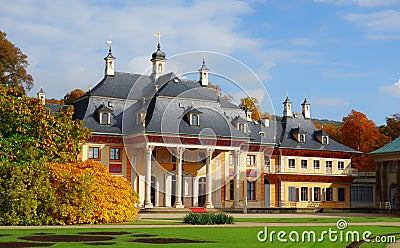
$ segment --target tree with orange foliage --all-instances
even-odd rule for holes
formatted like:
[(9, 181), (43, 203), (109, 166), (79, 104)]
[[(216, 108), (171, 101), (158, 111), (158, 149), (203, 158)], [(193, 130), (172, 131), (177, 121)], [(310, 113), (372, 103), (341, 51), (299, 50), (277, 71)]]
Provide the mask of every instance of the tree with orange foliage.
[(254, 97), (245, 97), (247, 98), (242, 98), (241, 101), (240, 107), (243, 108), (252, 113), (252, 120), (260, 120), (260, 110), (258, 104), (258, 99)]
[(398, 114), (393, 114), (392, 117), (386, 117), (386, 124), (385, 126), (381, 126), (380, 129), (382, 133), (391, 138), (391, 140), (393, 140), (400, 136), (400, 114), (396, 113)]
[[(358, 150), (364, 153), (368, 153), (386, 144), (389, 138), (380, 132), (373, 121), (368, 119), (366, 115), (360, 112), (352, 110), (350, 114), (343, 118), (343, 125), (341, 128), (343, 145), (344, 144), (356, 150)], [(361, 171), (375, 171), (374, 167), (373, 158), (367, 156), (364, 154), (356, 157), (354, 160), (357, 164), (357, 168)]]
[(26, 69), (29, 64), (27, 57), (23, 52), (6, 38), (6, 33), (0, 31), (0, 84), (9, 87), (13, 87), (18, 90), (19, 95), (25, 94), (25, 90), (30, 90), (33, 86), (33, 79), (31, 75), (27, 73)]
[(328, 134), (329, 134), (330, 138), (340, 143), (342, 143), (342, 137), (341, 126), (337, 126), (330, 124), (326, 124), (322, 125), (322, 124), (318, 122), (314, 122), (315, 126), (320, 130), (324, 129), (323, 130)]
[(69, 104), (72, 103), (72, 102), (80, 97), (86, 93), (80, 89), (76, 89), (74, 90), (73, 90), (65, 95), (63, 99), (65, 103), (65, 104)]

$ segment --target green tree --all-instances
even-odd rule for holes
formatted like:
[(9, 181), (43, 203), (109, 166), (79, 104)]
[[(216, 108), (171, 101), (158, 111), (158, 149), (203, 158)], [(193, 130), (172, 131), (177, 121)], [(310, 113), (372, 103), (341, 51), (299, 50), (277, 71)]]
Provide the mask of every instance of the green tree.
[(392, 117), (386, 117), (386, 125), (380, 127), (381, 132), (387, 136), (392, 140), (397, 139), (395, 138), (400, 137), (400, 114), (396, 113), (397, 114), (393, 114)]
[(82, 122), (77, 120), (72, 120), (73, 108), (69, 107), (65, 110), (52, 113), (37, 99), (24, 96), (18, 97), (19, 90), (15, 88), (0, 86), (0, 118), (2, 125), (0, 125), (0, 160), (7, 161), (26, 161), (37, 160), (57, 162), (75, 162), (79, 153), (81, 152), (81, 144), (85, 142), (90, 134), (89, 130), (82, 127)]
[(25, 90), (30, 90), (33, 86), (33, 79), (31, 75), (27, 73), (26, 69), (29, 64), (27, 57), (21, 50), (12, 43), (6, 39), (6, 33), (0, 31), (0, 84), (9, 87), (16, 87), (18, 90), (18, 94), (25, 94)]

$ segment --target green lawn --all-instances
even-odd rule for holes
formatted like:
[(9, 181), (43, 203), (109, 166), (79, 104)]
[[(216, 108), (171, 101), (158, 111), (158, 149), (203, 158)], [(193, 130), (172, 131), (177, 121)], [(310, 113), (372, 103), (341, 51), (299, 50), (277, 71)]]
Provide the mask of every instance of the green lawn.
[[(39, 233), (50, 233), (60, 235), (74, 235), (80, 232), (116, 232), (120, 231), (129, 232), (131, 233), (119, 236), (115, 235), (115, 239), (107, 242), (113, 242), (117, 244), (113, 245), (90, 245), (83, 243), (57, 243), (51, 247), (112, 247), (322, 247), (326, 248), (335, 247), (344, 247), (350, 242), (330, 242), (327, 235), (324, 242), (318, 243), (301, 242), (297, 243), (290, 242), (286, 243), (280, 243), (275, 233), (273, 244), (269, 241), (262, 243), (257, 240), (257, 234), (264, 229), (264, 225), (260, 225), (260, 227), (196, 227), (184, 228), (179, 226), (172, 228), (126, 228), (122, 229), (94, 228), (80, 228), (36, 229), (26, 229), (20, 230), (4, 229), (0, 230), (0, 234), (9, 234), (9, 236), (0, 237), (0, 248), (1, 242), (18, 241), (24, 241), (17, 238), (32, 235)], [(134, 243), (128, 242), (137, 238), (133, 236), (140, 234), (152, 234), (159, 238), (175, 238), (199, 240), (207, 241), (210, 243), (174, 244), (154, 244)], [(368, 231), (372, 232), (373, 236), (392, 233), (400, 233), (400, 227), (374, 226), (350, 226), (343, 231), (352, 230), (362, 233)], [(284, 231), (288, 234), (292, 231), (296, 231), (300, 233), (304, 231), (314, 231), (319, 239), (321, 232), (329, 230), (329, 227), (293, 227), (287, 226), (285, 227), (268, 227), (268, 233)], [(363, 244), (363, 247), (385, 247), (384, 245), (380, 245), (372, 244)]]

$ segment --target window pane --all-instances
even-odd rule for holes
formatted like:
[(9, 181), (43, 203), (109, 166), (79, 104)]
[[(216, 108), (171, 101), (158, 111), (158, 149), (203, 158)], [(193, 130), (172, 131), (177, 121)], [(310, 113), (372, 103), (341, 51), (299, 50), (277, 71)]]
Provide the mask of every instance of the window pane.
[(338, 201), (343, 201), (341, 202), (345, 201), (345, 188), (338, 188)]
[(296, 188), (297, 187), (291, 186), (288, 187), (289, 193), (289, 202), (296, 202)]
[(119, 160), (121, 159), (120, 152), (120, 148), (110, 148), (110, 160)]
[(99, 159), (99, 148), (97, 147), (89, 147), (89, 159)]

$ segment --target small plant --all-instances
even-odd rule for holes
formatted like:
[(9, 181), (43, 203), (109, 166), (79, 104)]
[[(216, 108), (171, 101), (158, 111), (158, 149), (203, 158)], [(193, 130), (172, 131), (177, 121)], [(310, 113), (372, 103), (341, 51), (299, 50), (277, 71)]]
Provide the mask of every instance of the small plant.
[(218, 214), (212, 213), (191, 213), (193, 212), (189, 213), (183, 218), (183, 222), (187, 224), (198, 225), (205, 225), (226, 224), (234, 224), (235, 222), (234, 217), (228, 215), (224, 213), (216, 213)]

